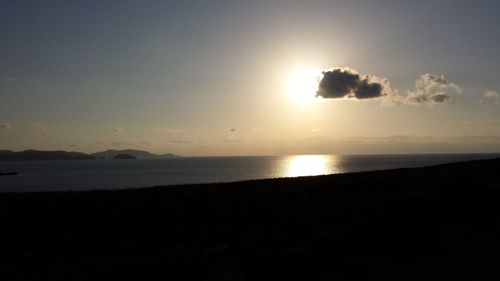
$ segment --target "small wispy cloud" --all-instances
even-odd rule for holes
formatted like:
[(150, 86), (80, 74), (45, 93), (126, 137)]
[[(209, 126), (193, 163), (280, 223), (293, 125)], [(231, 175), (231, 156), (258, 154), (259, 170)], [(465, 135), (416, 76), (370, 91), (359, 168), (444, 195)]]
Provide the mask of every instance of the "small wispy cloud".
[(48, 132), (48, 128), (44, 125), (40, 123), (34, 123), (32, 124), (36, 132), (46, 133)]
[(227, 143), (241, 143), (245, 141), (242, 139), (226, 138), (222, 140), (222, 142)]
[(155, 128), (151, 130), (154, 132), (157, 133), (176, 134), (181, 132), (181, 130), (180, 129), (174, 128)]
[(117, 147), (132, 146), (133, 144), (134, 143), (123, 140), (113, 140), (108, 143), (108, 144), (113, 147)]
[(500, 95), (497, 91), (493, 90), (486, 90), (483, 95), (479, 102), (481, 103), (479, 104), (487, 104), (485, 103), (492, 104), (500, 104)]
[(8, 130), (12, 129), (12, 125), (8, 123), (0, 123), (0, 131), (4, 130)]
[(493, 90), (486, 90), (483, 96), (489, 98), (495, 98), (499, 97), (499, 93)]
[(192, 144), (193, 142), (189, 140), (175, 139), (173, 139), (168, 141), (171, 143), (174, 144)]
[(115, 134), (119, 134), (123, 132), (125, 130), (121, 127), (114, 127), (113, 129), (113, 133)]
[(143, 147), (152, 145), (152, 143), (148, 141), (145, 140), (141, 141), (130, 141), (116, 138), (108, 141), (98, 141), (94, 143), (99, 146), (112, 147), (128, 148), (139, 147)]
[(407, 92), (407, 96), (404, 98), (403, 102), (421, 104), (421, 103), (434, 104), (444, 103), (451, 100), (451, 95), (443, 91), (450, 90), (459, 93), (463, 92), (462, 88), (448, 80), (442, 75), (437, 75), (426, 73), (420, 76), (420, 78), (415, 81), (415, 89)]

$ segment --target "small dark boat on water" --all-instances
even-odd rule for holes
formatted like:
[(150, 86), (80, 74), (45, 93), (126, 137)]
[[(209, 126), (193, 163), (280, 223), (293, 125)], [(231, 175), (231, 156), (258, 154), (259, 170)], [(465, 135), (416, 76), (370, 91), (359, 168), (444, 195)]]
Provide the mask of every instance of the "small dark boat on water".
[(0, 172), (0, 176), (7, 176), (18, 175), (18, 172), (6, 172), (4, 173)]

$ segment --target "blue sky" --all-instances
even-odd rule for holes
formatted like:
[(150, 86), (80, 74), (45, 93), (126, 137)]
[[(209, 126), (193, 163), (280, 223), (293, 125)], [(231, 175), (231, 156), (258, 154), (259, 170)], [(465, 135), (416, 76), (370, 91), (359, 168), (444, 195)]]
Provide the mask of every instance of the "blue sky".
[[(500, 107), (498, 103), (500, 57), (497, 52), (500, 41), (500, 5), (497, 1), (1, 1), (0, 10), (0, 148), (17, 150), (29, 148), (78, 150), (91, 152), (108, 148), (135, 148), (192, 155), (230, 155), (253, 154), (455, 152), (497, 151), (500, 147)], [(330, 100), (317, 98), (313, 105), (294, 101), (282, 83), (295, 73), (308, 68), (320, 72), (338, 67), (354, 69), (359, 73), (387, 79), (402, 99), (415, 88), (415, 81), (424, 74), (442, 76), (462, 89), (442, 88), (451, 98), (444, 104), (387, 104), (383, 98), (359, 101), (350, 99)]]

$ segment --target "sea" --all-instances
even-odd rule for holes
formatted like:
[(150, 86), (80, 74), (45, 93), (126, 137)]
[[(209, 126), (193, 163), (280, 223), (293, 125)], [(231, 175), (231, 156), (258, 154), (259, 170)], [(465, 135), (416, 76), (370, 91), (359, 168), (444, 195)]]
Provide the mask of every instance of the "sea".
[(140, 188), (145, 187), (200, 183), (228, 182), (258, 179), (309, 176), (367, 171), (426, 166), (472, 160), (499, 158), (500, 154), (420, 154), (416, 155), (307, 155), (273, 156), (217, 157), (184, 157), (160, 159), (125, 160), (86, 160), (64, 161), (6, 161), (0, 162), (0, 172), (18, 172), (18, 175), (8, 176), (0, 176), (0, 192), (80, 191), (87, 190)]

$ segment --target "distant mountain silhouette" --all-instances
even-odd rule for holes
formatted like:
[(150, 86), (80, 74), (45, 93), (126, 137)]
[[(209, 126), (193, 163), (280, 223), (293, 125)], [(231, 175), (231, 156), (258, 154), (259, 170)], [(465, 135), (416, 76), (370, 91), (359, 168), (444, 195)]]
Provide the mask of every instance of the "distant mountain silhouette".
[(112, 159), (115, 160), (126, 160), (137, 159), (137, 158), (129, 154), (125, 154), (121, 153), (123, 154), (118, 154), (113, 157)]
[[(78, 152), (56, 151), (42, 151), (29, 149), (27, 150), (17, 152), (9, 150), (0, 150), (0, 161), (29, 161), (52, 160), (82, 160), (105, 159), (113, 159), (118, 155), (126, 155), (132, 157), (126, 159), (154, 159), (163, 158), (180, 157), (170, 153), (159, 155), (161, 154), (154, 154), (147, 151), (135, 150), (130, 149), (124, 150), (108, 150), (91, 154), (89, 154)], [(124, 159), (126, 158), (119, 158)]]
[(94, 156), (83, 153), (77, 152), (55, 151), (48, 151), (28, 150), (16, 152), (8, 150), (0, 150), (0, 161), (30, 161), (53, 160), (91, 160), (96, 158)]
[(126, 154), (134, 157), (138, 159), (152, 159), (165, 158), (178, 157), (178, 156), (170, 153), (159, 155), (161, 154), (154, 154), (147, 151), (136, 150), (130, 149), (126, 149), (128, 150), (108, 150), (91, 154), (93, 156), (99, 159), (112, 159), (116, 156), (120, 154)]

